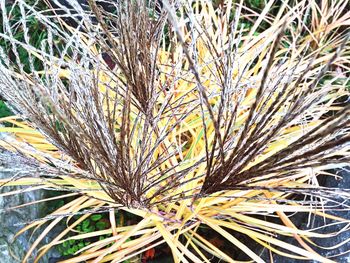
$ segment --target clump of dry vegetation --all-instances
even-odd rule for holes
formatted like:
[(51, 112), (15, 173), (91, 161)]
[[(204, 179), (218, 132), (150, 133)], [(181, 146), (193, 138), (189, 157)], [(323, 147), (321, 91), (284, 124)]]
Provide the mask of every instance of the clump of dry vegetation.
[[(118, 1), (108, 4), (109, 12), (94, 0), (88, 0), (89, 8), (84, 8), (75, 0), (68, 1), (72, 9), (53, 0), (44, 11), (21, 0), (14, 3), (20, 7), (22, 18), (16, 25), (10, 25), (11, 13), (1, 1), (3, 28), (0, 37), (11, 45), (10, 55), (0, 48), (0, 93), (18, 115), (0, 119), (13, 125), (0, 128), (1, 132), (9, 133), (0, 142), (1, 147), (25, 156), (35, 171), (23, 171), (13, 178), (1, 182), (3, 186), (24, 186), (25, 190), (54, 189), (67, 192), (62, 198), (75, 193), (76, 198), (42, 219), (29, 223), (19, 234), (32, 229), (42, 231), (26, 255), (25, 262), (47, 234), (62, 221), (66, 221), (66, 228), (49, 243), (41, 245), (35, 263), (52, 247), (65, 241), (111, 234), (109, 238), (94, 242), (78, 251), (74, 258), (61, 262), (120, 262), (137, 257), (146, 250), (164, 243), (170, 247), (174, 262), (210, 262), (212, 257), (234, 263), (232, 256), (207, 240), (198, 230), (202, 225), (207, 227), (257, 262), (264, 262), (255, 249), (236, 238), (234, 233), (242, 233), (271, 252), (295, 259), (314, 259), (324, 262), (333, 262), (314, 251), (312, 238), (328, 238), (337, 234), (298, 228), (289, 216), (290, 212), (308, 213), (343, 223), (348, 221), (328, 214), (340, 198), (348, 199), (348, 192), (319, 186), (317, 179), (319, 175), (333, 176), (329, 169), (344, 168), (350, 160), (349, 104), (338, 104), (339, 98), (348, 97), (350, 49), (349, 34), (350, 14), (346, 1), (285, 1), (278, 10), (272, 8), (275, 1), (267, 2), (260, 15), (244, 6), (244, 2), (195, 0), (191, 1)], [(93, 214), (102, 212), (109, 213), (110, 229), (81, 234), (74, 229), (78, 224)], [(33, 46), (27, 27), (28, 17), (36, 17), (48, 35), (39, 48)], [(136, 224), (118, 226), (114, 212), (119, 210), (126, 211), (140, 218)], [(18, 51), (21, 47), (27, 54), (31, 70), (25, 70)], [(24, 32), (24, 42), (17, 41), (11, 33), (19, 29)], [(293, 236), (299, 245), (289, 244), (281, 240), (281, 236)], [(295, 195), (312, 196), (311, 201), (294, 199)], [(67, 18), (76, 22), (77, 28), (67, 25)], [(244, 26), (243, 21), (253, 21), (250, 29)], [(32, 64), (35, 59), (40, 61), (39, 69)], [(82, 214), (78, 220), (71, 220), (75, 214)], [(278, 222), (269, 219), (278, 217)]]

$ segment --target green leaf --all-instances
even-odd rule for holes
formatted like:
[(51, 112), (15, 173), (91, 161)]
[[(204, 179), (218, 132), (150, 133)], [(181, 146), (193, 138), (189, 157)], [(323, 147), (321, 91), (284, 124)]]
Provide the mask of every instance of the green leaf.
[(72, 248), (74, 252), (72, 253), (76, 253), (79, 249), (80, 248), (76, 245), (75, 244)]
[(91, 232), (95, 231), (96, 227), (95, 229), (95, 226), (91, 225), (93, 226), (91, 226), (85, 230), (87, 231), (85, 232)]
[(90, 220), (88, 219), (84, 220), (82, 223), (82, 227), (83, 229), (88, 227), (90, 224)]
[(93, 221), (99, 221), (102, 217), (102, 215), (98, 214), (94, 214), (96, 215), (93, 215), (89, 218)]
[(97, 222), (96, 225), (97, 229), (102, 230), (106, 228), (107, 224), (105, 222), (101, 221)]
[(11, 111), (4, 102), (0, 100), (0, 118), (11, 116), (14, 114)]

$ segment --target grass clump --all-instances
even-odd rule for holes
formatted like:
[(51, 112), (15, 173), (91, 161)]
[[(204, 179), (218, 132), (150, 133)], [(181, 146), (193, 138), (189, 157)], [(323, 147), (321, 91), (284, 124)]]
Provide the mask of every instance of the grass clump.
[[(42, 219), (29, 223), (19, 234), (30, 229), (43, 229), (25, 257), (25, 262), (47, 233), (64, 220), (67, 227), (48, 243), (41, 246), (35, 263), (53, 246), (65, 243), (73, 257), (61, 262), (120, 262), (141, 257), (146, 251), (167, 244), (175, 262), (209, 262), (213, 259), (234, 262), (235, 257), (202, 232), (203, 226), (246, 255), (246, 260), (264, 261), (256, 246), (247, 245), (237, 234), (245, 237), (276, 254), (295, 259), (315, 259), (326, 263), (333, 260), (316, 253), (313, 238), (331, 238), (335, 233), (320, 233), (314, 229), (299, 229), (288, 215), (293, 212), (306, 213), (343, 223), (348, 221), (328, 214), (342, 198), (347, 200), (348, 192), (319, 186), (316, 178), (321, 175), (333, 176), (328, 169), (344, 168), (350, 161), (349, 106), (335, 103), (341, 98), (350, 95), (345, 82), (338, 79), (349, 78), (349, 33), (346, 26), (350, 21), (345, 4), (337, 0), (319, 2), (315, 0), (281, 5), (277, 13), (272, 1), (266, 1), (260, 14), (239, 3), (228, 1), (215, 5), (210, 1), (162, 1), (123, 1), (101, 7), (101, 2), (88, 0), (89, 7), (82, 7), (77, 1), (70, 1), (71, 8), (55, 1), (51, 16), (24, 1), (17, 1), (22, 17), (18, 26), (25, 28), (29, 17), (33, 16), (44, 25), (47, 35), (40, 48), (33, 46), (25, 29), (23, 41), (16, 41), (7, 19), (9, 14), (3, 6), (4, 30), (0, 35), (11, 43), (15, 59), (8, 58), (2, 48), (0, 70), (0, 94), (16, 107), (21, 117), (5, 118), (17, 128), (0, 128), (1, 132), (13, 133), (0, 142), (4, 149), (20, 152), (38, 170), (37, 174), (23, 172), (18, 176), (2, 181), (3, 187), (18, 185), (31, 189), (54, 189), (75, 198)], [(27, 50), (29, 63), (39, 59), (43, 69), (31, 68), (30, 72), (23, 68), (18, 50), (24, 46)], [(134, 215), (135, 219), (120, 225), (115, 211)], [(108, 223), (103, 231), (94, 221), (101, 212)], [(91, 238), (91, 243), (82, 247), (70, 240), (81, 240)], [(298, 244), (283, 242), (280, 236), (293, 237)], [(75, 28), (68, 25), (64, 13), (79, 25)], [(253, 23), (247, 27), (241, 25), (247, 20)], [(310, 201), (299, 197), (312, 196)]]

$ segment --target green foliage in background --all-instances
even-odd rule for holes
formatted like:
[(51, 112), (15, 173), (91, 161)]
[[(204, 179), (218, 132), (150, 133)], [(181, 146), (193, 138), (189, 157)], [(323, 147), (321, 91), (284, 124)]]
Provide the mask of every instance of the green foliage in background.
[[(33, 16), (29, 16), (26, 20), (28, 31), (28, 33), (31, 37), (29, 43), (35, 47), (40, 48), (43, 40), (47, 39), (47, 33), (42, 24)], [(26, 42), (25, 41), (24, 33), (21, 27), (21, 11), (18, 5), (8, 5), (6, 8), (6, 12), (10, 14), (10, 18), (9, 22), (15, 39), (22, 43)], [(23, 66), (24, 71), (30, 72), (29, 55), (27, 51), (24, 47), (20, 46), (17, 49), (18, 55)], [(0, 45), (5, 53), (8, 54), (9, 58), (14, 61), (15, 57), (12, 46), (6, 38), (0, 38)], [(29, 5), (34, 5), (38, 8), (45, 8), (45, 5), (41, 2), (31, 0), (26, 3)], [(33, 65), (35, 70), (42, 70), (42, 64), (38, 58), (34, 58)], [(0, 19), (0, 32), (4, 34), (5, 26), (1, 16)]]
[(0, 118), (7, 117), (13, 115), (12, 111), (8, 108), (4, 101), (0, 100)]
[[(109, 226), (108, 219), (102, 214), (94, 214), (80, 223), (75, 229), (76, 230), (78, 234), (82, 234), (89, 233), (100, 230), (104, 230), (108, 228)], [(58, 246), (58, 251), (64, 256), (70, 255), (74, 255), (77, 252), (82, 248), (90, 244), (92, 242), (88, 239), (72, 240), (72, 239), (64, 242)], [(111, 236), (111, 234), (109, 234), (100, 236), (98, 240), (102, 240), (106, 238)], [(76, 220), (80, 217), (76, 216), (75, 218)]]

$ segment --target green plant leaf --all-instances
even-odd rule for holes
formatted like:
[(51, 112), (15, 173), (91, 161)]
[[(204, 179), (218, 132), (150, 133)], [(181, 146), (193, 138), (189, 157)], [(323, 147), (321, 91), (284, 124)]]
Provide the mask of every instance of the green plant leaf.
[(102, 230), (106, 228), (107, 224), (105, 222), (101, 221), (97, 222), (96, 225), (97, 229)]
[(90, 224), (90, 220), (88, 219), (84, 220), (82, 223), (82, 227), (83, 229), (87, 228)]
[(77, 252), (79, 250), (79, 246), (78, 245), (74, 245), (72, 248), (74, 252), (73, 253)]
[(92, 225), (86, 229), (86, 232), (91, 232), (95, 231), (96, 227)]
[(102, 217), (103, 216), (99, 214), (95, 214), (93, 215), (89, 218), (93, 221), (99, 221)]
[(4, 101), (0, 100), (0, 118), (11, 116), (13, 115), (13, 114), (9, 108), (7, 106)]

